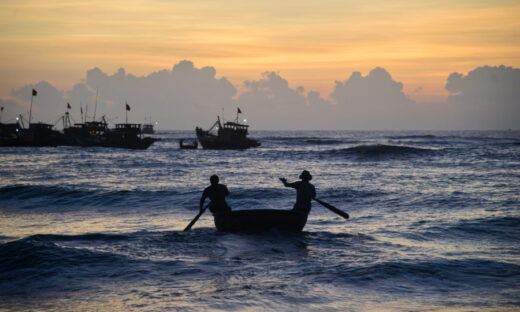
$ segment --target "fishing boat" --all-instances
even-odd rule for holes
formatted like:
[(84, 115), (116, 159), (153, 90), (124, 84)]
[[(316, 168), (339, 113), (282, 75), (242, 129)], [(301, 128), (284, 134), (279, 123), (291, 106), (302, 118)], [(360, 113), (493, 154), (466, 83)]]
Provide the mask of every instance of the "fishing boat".
[[(253, 147), (257, 147), (261, 145), (259, 141), (253, 139), (247, 138), (249, 125), (238, 123), (238, 121), (234, 122), (226, 122), (222, 125), (218, 116), (217, 120), (209, 130), (203, 130), (202, 128), (196, 127), (196, 132), (197, 138), (201, 145), (205, 149), (245, 149)], [(213, 134), (215, 130), (217, 134)]]
[(28, 128), (25, 127), (22, 115), (18, 116), (16, 124), (3, 124), (0, 128), (0, 137), (1, 135), (0, 144), (3, 146), (27, 146), (44, 147), (46, 146), (55, 147), (61, 144), (63, 140), (63, 135), (59, 132), (53, 129), (53, 125), (40, 122), (32, 123), (32, 114), (33, 98), (38, 95), (36, 90), (32, 89), (31, 101), (29, 113)]
[(260, 209), (256, 209), (254, 210), (235, 210), (230, 212), (218, 213), (214, 213), (214, 222), (218, 231), (223, 232), (246, 232), (246, 233), (267, 231), (268, 230), (273, 229), (286, 232), (301, 232), (306, 224), (308, 214), (292, 210)]
[(19, 123), (0, 123), (0, 146), (14, 146), (14, 144), (18, 139), (18, 132), (21, 127)]
[(53, 125), (39, 122), (37, 123), (30, 123), (28, 128), (24, 128), (22, 124), (6, 124), (2, 125), (0, 144), (2, 146), (21, 146), (44, 147), (55, 147), (61, 144), (63, 140), (63, 136), (60, 132), (53, 129)]
[(64, 127), (63, 131), (65, 139), (63, 145), (82, 146), (102, 146), (106, 143), (107, 139), (106, 135), (109, 131), (108, 124), (104, 116), (102, 117), (101, 121), (86, 121), (83, 123), (77, 123), (71, 126), (69, 115), (70, 114), (66, 113), (64, 119)]
[(196, 140), (192, 140), (191, 143), (184, 143), (184, 140), (186, 139), (180, 139), (179, 142), (179, 147), (182, 149), (196, 149), (198, 148), (198, 144)]
[(55, 147), (59, 145), (63, 140), (63, 135), (58, 131), (53, 129), (53, 125), (40, 122), (36, 123), (30, 123), (29, 128), (27, 129), (19, 129), (18, 146), (30, 146), (45, 147), (43, 146)]
[(124, 124), (116, 124), (116, 127), (114, 129), (110, 129), (106, 134), (106, 140), (102, 146), (109, 147), (114, 147), (134, 149), (146, 149), (158, 139), (149, 137), (143, 137), (141, 130), (141, 124), (122, 123)]

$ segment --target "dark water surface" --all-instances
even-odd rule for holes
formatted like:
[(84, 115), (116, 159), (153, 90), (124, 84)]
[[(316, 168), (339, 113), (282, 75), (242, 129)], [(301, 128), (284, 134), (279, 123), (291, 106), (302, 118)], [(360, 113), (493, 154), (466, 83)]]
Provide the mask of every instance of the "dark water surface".
[[(252, 136), (261, 139), (262, 147), (243, 151), (178, 150), (178, 138), (193, 137), (193, 132), (174, 131), (157, 134), (163, 139), (145, 151), (103, 148), (0, 148), (0, 311), (185, 311), (215, 310), (230, 311), (308, 311), (520, 311), (520, 132), (253, 132)], [(302, 168), (311, 171), (319, 198), (349, 213), (352, 218), (347, 222), (315, 202), (303, 234), (290, 234), (271, 232), (253, 235), (217, 233), (209, 213), (204, 214), (191, 232), (181, 232), (198, 211), (198, 200), (211, 175), (217, 173), (232, 192), (228, 202), (235, 209), (273, 208), (290, 210), (295, 198), (294, 190), (283, 187), (277, 178), (285, 176), (289, 181), (296, 180)]]

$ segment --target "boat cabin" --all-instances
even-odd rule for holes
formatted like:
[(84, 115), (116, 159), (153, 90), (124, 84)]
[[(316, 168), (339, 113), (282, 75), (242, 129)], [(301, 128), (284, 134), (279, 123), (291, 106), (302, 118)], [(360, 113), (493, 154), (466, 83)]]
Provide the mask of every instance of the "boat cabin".
[(31, 123), (29, 128), (33, 130), (38, 130), (43, 131), (47, 130), (48, 131), (52, 130), (53, 126), (54, 125), (43, 123), (37, 122), (39, 123)]
[(219, 135), (228, 135), (226, 136), (232, 135), (240, 137), (245, 137), (248, 133), (248, 125), (236, 123), (237, 122), (226, 122), (223, 127), (219, 128)]

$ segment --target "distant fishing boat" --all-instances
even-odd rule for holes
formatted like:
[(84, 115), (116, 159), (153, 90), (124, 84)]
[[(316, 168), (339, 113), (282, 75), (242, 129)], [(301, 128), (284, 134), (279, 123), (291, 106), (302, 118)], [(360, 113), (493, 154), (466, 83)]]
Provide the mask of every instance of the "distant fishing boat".
[(109, 132), (108, 124), (104, 116), (102, 117), (101, 121), (86, 121), (83, 123), (76, 123), (73, 125), (71, 125), (69, 115), (67, 112), (64, 117), (64, 126), (63, 131), (65, 139), (63, 145), (84, 146), (103, 146), (106, 142), (107, 138), (106, 134)]
[(0, 128), (1, 133), (0, 146), (28, 146), (43, 147), (47, 146), (51, 147), (55, 147), (61, 144), (64, 136), (59, 132), (53, 129), (53, 125), (40, 122), (34, 123), (31, 122), (32, 118), (32, 114), (33, 98), (38, 95), (36, 90), (32, 88), (31, 101), (29, 115), (28, 128), (25, 128), (22, 115), (17, 118), (17, 123), (7, 124), (3, 124)]
[[(212, 127), (208, 130), (203, 130), (202, 128), (196, 127), (196, 132), (197, 138), (201, 145), (205, 149), (245, 149), (253, 147), (257, 147), (262, 144), (258, 141), (253, 139), (247, 138), (249, 125), (238, 123), (238, 113), (242, 113), (238, 110), (236, 122), (226, 122), (222, 126), (219, 116)], [(216, 134), (211, 132), (216, 131)]]
[(141, 124), (124, 123), (122, 124), (116, 124), (116, 127), (114, 129), (110, 129), (106, 134), (107, 139), (102, 146), (109, 147), (114, 147), (134, 149), (146, 149), (156, 141), (159, 139), (148, 137), (143, 137), (141, 130)]
[(23, 146), (46, 147), (57, 147), (63, 140), (63, 135), (58, 131), (53, 129), (53, 125), (40, 122), (34, 123), (30, 123), (28, 128), (24, 127), (22, 116), (20, 116), (17, 123), (0, 124), (0, 146)]
[(18, 138), (18, 133), (19, 129), (21, 129), (20, 125), (17, 121), (17, 123), (0, 123), (0, 146), (14, 146), (14, 142), (16, 142)]

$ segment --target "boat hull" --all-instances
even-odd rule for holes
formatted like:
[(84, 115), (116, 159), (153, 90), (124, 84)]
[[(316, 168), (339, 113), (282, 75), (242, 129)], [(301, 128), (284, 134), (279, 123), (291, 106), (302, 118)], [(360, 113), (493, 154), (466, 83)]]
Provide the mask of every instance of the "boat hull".
[(307, 221), (307, 214), (291, 210), (257, 209), (255, 210), (239, 210), (223, 213), (218, 213), (214, 214), (214, 220), (217, 230), (221, 232), (242, 232), (249, 233), (260, 232), (275, 229), (279, 231), (292, 232), (301, 232), (303, 229)]
[(240, 131), (234, 131), (231, 129), (222, 129), (220, 125), (218, 135), (210, 134), (209, 131), (205, 131), (200, 128), (196, 127), (196, 135), (199, 142), (203, 149), (209, 149), (246, 149), (259, 146), (262, 144), (258, 141), (253, 139), (246, 138), (247, 133), (248, 132), (244, 130)]
[(204, 149), (246, 149), (260, 146), (260, 143), (254, 140), (250, 139), (237, 140), (233, 141), (229, 140), (225, 140), (215, 139), (210, 137), (208, 138), (199, 138), (199, 141)]

